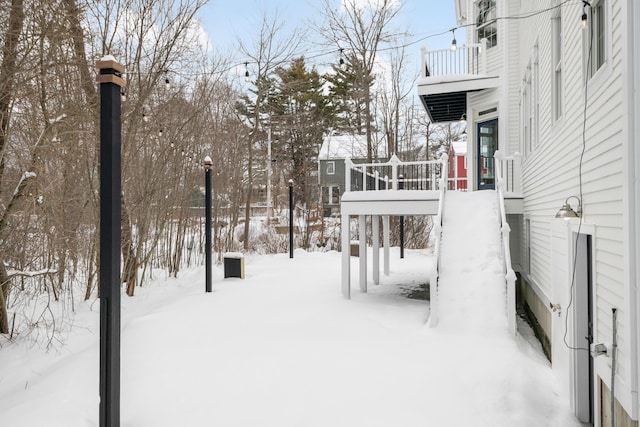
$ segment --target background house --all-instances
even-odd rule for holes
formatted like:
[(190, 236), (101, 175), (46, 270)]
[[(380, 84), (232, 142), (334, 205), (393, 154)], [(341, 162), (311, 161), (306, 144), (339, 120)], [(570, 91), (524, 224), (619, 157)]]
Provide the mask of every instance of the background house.
[[(350, 158), (353, 163), (367, 163), (367, 142), (366, 135), (335, 135), (331, 134), (324, 138), (318, 157), (318, 172), (320, 192), (320, 202), (323, 207), (324, 216), (329, 216), (333, 213), (338, 213), (340, 209), (340, 197), (344, 193), (345, 173), (345, 159)], [(375, 156), (374, 161), (384, 162), (388, 160), (382, 138), (374, 136), (374, 150)]]

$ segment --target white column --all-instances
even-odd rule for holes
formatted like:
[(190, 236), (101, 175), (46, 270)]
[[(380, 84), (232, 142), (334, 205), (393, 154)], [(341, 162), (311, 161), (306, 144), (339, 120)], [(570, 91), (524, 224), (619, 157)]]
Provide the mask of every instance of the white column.
[(372, 217), (372, 232), (373, 254), (372, 258), (373, 268), (373, 278), (374, 284), (378, 285), (379, 283), (379, 234), (379, 224), (380, 218), (377, 214)]
[(342, 292), (344, 297), (348, 299), (350, 298), (350, 240), (349, 219), (349, 215), (343, 213), (341, 216), (341, 235), (342, 257)]
[(382, 218), (383, 222), (383, 236), (384, 258), (384, 273), (387, 277), (389, 274), (389, 257), (390, 237), (389, 216), (385, 214)]
[(360, 275), (359, 279), (360, 287), (360, 291), (367, 293), (367, 250), (366, 243), (367, 245), (366, 234), (366, 215), (359, 215), (359, 230), (358, 234), (359, 242), (359, 262), (360, 270), (359, 268)]

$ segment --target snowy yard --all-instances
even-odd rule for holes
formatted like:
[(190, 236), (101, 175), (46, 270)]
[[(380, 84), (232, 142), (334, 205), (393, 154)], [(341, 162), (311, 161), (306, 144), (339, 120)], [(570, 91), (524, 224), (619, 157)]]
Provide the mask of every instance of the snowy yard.
[[(464, 335), (425, 326), (429, 313), (428, 302), (405, 297), (408, 290), (427, 282), (432, 259), (422, 251), (406, 251), (406, 259), (400, 260), (397, 248), (392, 248), (391, 277), (381, 276), (382, 285), (370, 285), (368, 295), (353, 289), (351, 301), (343, 299), (340, 290), (340, 254), (296, 251), (294, 260), (285, 255), (248, 256), (246, 260), (246, 279), (224, 279), (221, 267), (214, 270), (213, 292), (205, 295), (203, 267), (183, 272), (178, 279), (159, 279), (138, 290), (134, 299), (123, 296), (122, 325), (122, 426), (136, 427), (217, 426), (225, 427), (290, 426), (408, 427), (413, 426), (578, 426), (558, 389), (548, 362), (529, 337), (511, 338), (508, 334)], [(92, 301), (82, 305), (66, 343), (47, 353), (39, 348), (4, 342), (0, 352), (0, 426), (90, 427), (98, 425), (98, 382), (99, 302)], [(531, 332), (519, 324), (527, 337)]]

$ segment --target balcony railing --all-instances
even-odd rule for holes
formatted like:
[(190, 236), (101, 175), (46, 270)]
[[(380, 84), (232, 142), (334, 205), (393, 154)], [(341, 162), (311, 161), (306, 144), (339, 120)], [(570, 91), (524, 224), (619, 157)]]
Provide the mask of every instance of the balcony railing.
[(345, 191), (400, 190), (398, 189), (436, 191), (440, 189), (442, 176), (446, 176), (447, 157), (443, 156), (440, 160), (430, 161), (420, 161), (402, 162), (394, 154), (389, 161), (384, 163), (353, 163), (349, 158), (345, 159)]
[(521, 184), (520, 180), (521, 172), (521, 155), (517, 152), (511, 156), (504, 156), (499, 150), (494, 153), (495, 162), (496, 182), (497, 186), (504, 192), (509, 193), (521, 194)]
[(422, 47), (422, 60), (421, 77), (437, 77), (459, 75), (482, 75), (486, 73), (486, 40), (482, 39), (480, 43), (476, 44), (466, 45), (459, 47), (455, 50), (447, 49), (428, 51), (426, 47)]

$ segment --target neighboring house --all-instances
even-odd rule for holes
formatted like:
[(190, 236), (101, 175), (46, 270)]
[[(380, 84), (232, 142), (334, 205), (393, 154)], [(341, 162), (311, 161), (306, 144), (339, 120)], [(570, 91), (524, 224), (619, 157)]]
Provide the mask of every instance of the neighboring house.
[[(320, 201), (323, 207), (324, 217), (340, 212), (340, 198), (344, 192), (345, 174), (345, 159), (349, 158), (355, 163), (363, 163), (367, 161), (367, 140), (366, 135), (331, 135), (324, 137), (318, 157), (318, 172), (320, 192)], [(387, 161), (386, 152), (381, 140), (377, 136), (374, 140), (374, 159), (382, 162)]]
[(449, 152), (448, 183), (448, 190), (454, 190), (467, 191), (467, 173), (466, 164), (467, 144), (466, 140), (458, 140), (452, 142)]
[[(613, 401), (616, 426), (637, 426), (640, 415), (640, 286), (640, 199), (638, 177), (640, 167), (640, 72), (640, 3), (636, 0), (563, 1), (559, 0), (454, 0), (458, 25), (467, 28), (467, 45), (435, 52), (423, 51), (423, 72), (417, 90), (432, 122), (451, 122), (467, 118), (467, 163), (469, 191), (495, 188), (495, 153), (511, 159), (510, 186), (507, 190), (522, 196), (522, 214), (510, 214), (512, 265), (518, 274), (519, 301), (533, 320), (538, 335), (576, 417), (587, 425), (609, 426)], [(581, 216), (558, 220), (556, 213), (567, 201)], [(617, 343), (615, 358), (611, 345)]]

